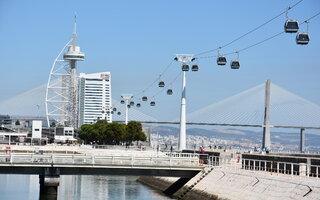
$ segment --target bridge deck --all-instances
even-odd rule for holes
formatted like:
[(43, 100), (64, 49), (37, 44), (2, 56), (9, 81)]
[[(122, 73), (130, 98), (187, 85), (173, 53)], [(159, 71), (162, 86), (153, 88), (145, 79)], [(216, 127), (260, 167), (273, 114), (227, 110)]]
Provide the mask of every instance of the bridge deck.
[(48, 168), (54, 169), (58, 169), (58, 175), (114, 175), (137, 176), (160, 176), (177, 177), (190, 178), (203, 169), (203, 166), (199, 166), (199, 160), (196, 155), (188, 154), (182, 154), (178, 157), (162, 155), (156, 157), (152, 156), (128, 156), (124, 155), (120, 156), (113, 156), (81, 155), (75, 154), (71, 155), (59, 154), (47, 154), (43, 155), (33, 154), (14, 154), (6, 155), (0, 155), (0, 173), (5, 174), (38, 174), (43, 175)]

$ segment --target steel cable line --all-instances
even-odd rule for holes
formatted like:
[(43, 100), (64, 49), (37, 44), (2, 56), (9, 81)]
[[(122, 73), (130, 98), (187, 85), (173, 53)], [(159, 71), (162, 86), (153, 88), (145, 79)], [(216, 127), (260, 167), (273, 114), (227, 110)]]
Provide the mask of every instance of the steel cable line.
[(219, 50), (228, 46), (239, 40), (248, 35), (259, 29), (272, 21), (284, 14), (288, 12), (287, 11), (293, 8), (303, 1), (304, 0), (300, 0), (300, 1), (293, 5), (289, 7), (284, 11), (267, 21), (257, 27), (242, 35), (237, 38), (226, 44), (211, 50), (205, 51), (194, 55), (196, 56), (212, 52)]
[(157, 79), (156, 79), (144, 89), (141, 91), (133, 95), (134, 97), (137, 96), (141, 95), (142, 94), (149, 89), (157, 82), (158, 82), (158, 81), (171, 66), (174, 61), (175, 60), (171, 60), (170, 62), (160, 75)]
[[(165, 87), (163, 88), (152, 96), (152, 97), (156, 97), (157, 96), (166, 89), (168, 89), (168, 87)], [(172, 85), (177, 79), (181, 74), (183, 72), (181, 71), (168, 85)]]
[[(302, 2), (304, 0), (301, 0), (294, 4), (295, 5), (290, 6), (284, 11), (267, 21), (255, 28), (237, 38), (226, 44), (222, 46), (216, 48), (212, 50), (206, 51), (201, 53), (195, 54), (195, 56), (204, 54), (219, 50), (228, 46), (246, 36), (250, 34), (264, 26), (282, 15)], [(155, 79), (153, 82), (140, 92), (137, 93), (133, 95), (134, 97), (142, 94), (149, 89), (157, 82), (160, 80), (160, 79), (164, 74), (170, 67), (174, 61), (175, 60), (172, 60), (163, 71), (159, 76), (159, 78)], [(245, 50), (260, 44), (273, 38), (283, 33), (278, 33), (280, 34), (276, 34), (276, 35), (266, 39), (265, 40), (258, 43), (252, 45), (246, 48), (242, 49), (238, 51), (237, 52), (238, 53)], [(233, 53), (223, 54), (225, 55), (229, 55), (235, 53), (235, 52), (231, 52)], [(209, 56), (206, 58), (214, 57), (216, 56)], [(163, 91), (164, 89), (160, 90)]]
[(300, 24), (300, 25), (308, 22), (319, 15), (320, 15), (320, 12), (318, 12), (318, 13), (314, 15), (308, 19), (301, 23)]
[[(284, 31), (282, 31), (263, 40), (253, 44), (241, 49), (231, 52), (224, 54), (222, 55), (229, 55), (239, 53), (241, 52), (249, 49), (263, 43), (276, 37), (286, 32)], [(320, 15), (320, 12), (318, 12), (318, 13), (298, 24), (301, 25), (308, 22), (319, 15)], [(198, 59), (204, 59), (208, 58), (217, 57), (216, 55), (212, 56), (198, 57), (196, 58)]]
[[(300, 0), (300, 1), (290, 7), (289, 7), (284, 11), (266, 22), (241, 36), (222, 46), (215, 49), (200, 53), (194, 56), (199, 55), (219, 50), (237, 41), (255, 31), (277, 18), (296, 6), (304, 0)], [(244, 48), (236, 51), (224, 54), (222, 55), (229, 55), (241, 52), (256, 46), (274, 38), (284, 33), (286, 31), (282, 31), (282, 32), (276, 34), (261, 41)], [(172, 60), (163, 71), (158, 78), (154, 81), (142, 91), (134, 95), (134, 96), (138, 96), (146, 91), (152, 87), (155, 83), (159, 81), (159, 80), (163, 75), (170, 67), (174, 61), (175, 60)], [(300, 24), (300, 25), (306, 23), (319, 15), (320, 15), (320, 12), (306, 20), (301, 23)], [(197, 59), (199, 59), (216, 57), (218, 56), (208, 56), (204, 57), (197, 57)], [(167, 88), (163, 88), (163, 89), (156, 93), (153, 97), (157, 96), (158, 95)], [(177, 79), (178, 75), (169, 85), (173, 83)]]

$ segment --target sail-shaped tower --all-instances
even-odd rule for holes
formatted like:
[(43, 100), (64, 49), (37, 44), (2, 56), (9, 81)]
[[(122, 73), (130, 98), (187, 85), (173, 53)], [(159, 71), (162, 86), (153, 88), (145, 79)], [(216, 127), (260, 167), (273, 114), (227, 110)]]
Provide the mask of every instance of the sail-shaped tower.
[(46, 113), (48, 124), (51, 124), (50, 121), (54, 121), (60, 125), (73, 127), (77, 129), (78, 123), (78, 85), (77, 66), (77, 62), (85, 60), (85, 54), (80, 51), (80, 47), (76, 45), (76, 18), (75, 16), (74, 27), (74, 31), (72, 35), (72, 39), (65, 45), (56, 58), (52, 66), (47, 85), (46, 94)]

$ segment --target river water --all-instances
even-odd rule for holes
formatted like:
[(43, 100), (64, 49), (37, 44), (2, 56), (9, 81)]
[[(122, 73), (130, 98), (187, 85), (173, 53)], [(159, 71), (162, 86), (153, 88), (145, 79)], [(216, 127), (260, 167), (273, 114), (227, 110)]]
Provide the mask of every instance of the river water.
[[(137, 177), (111, 176), (99, 176), (79, 175), (77, 176), (73, 175), (71, 176), (60, 176), (60, 185), (58, 189), (58, 200), (78, 200), (82, 199), (87, 200), (127, 200), (156, 200), (171, 199), (160, 192), (152, 189), (136, 181)], [(0, 200), (39, 200), (39, 180), (38, 175), (0, 175)]]

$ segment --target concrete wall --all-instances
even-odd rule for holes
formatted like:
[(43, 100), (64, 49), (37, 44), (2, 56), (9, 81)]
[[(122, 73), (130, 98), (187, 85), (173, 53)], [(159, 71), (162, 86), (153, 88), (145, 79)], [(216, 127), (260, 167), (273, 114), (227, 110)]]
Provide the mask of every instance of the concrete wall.
[[(215, 168), (201, 179), (201, 173), (187, 183), (185, 187), (184, 187), (174, 194), (175, 198), (184, 194), (181, 199), (188, 200), (200, 199), (203, 200), (220, 200), (224, 199), (235, 200), (283, 200), (289, 199), (294, 200), (320, 200), (320, 179), (314, 178), (303, 178), (295, 176), (282, 175), (266, 172), (255, 172), (238, 169)], [(149, 185), (162, 185), (157, 189), (163, 190), (177, 179), (151, 177), (153, 178), (145, 177), (143, 182)], [(195, 185), (192, 189), (185, 193), (191, 185)]]

